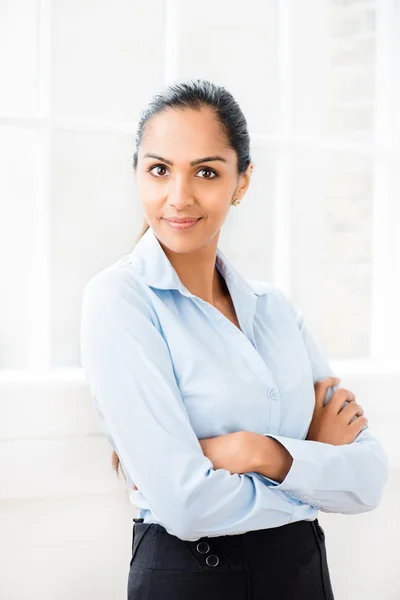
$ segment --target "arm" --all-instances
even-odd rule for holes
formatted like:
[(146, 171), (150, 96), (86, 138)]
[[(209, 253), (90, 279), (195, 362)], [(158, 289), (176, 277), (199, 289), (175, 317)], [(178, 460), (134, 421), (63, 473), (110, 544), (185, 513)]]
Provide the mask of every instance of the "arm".
[(248, 474), (231, 473), (225, 469), (214, 469), (211, 461), (204, 455), (198, 439), (192, 427), (176, 380), (168, 346), (159, 330), (153, 323), (151, 310), (129, 272), (125, 282), (120, 272), (109, 270), (100, 273), (86, 285), (83, 296), (81, 319), (81, 362), (101, 418), (101, 424), (117, 452), (125, 472), (141, 492), (133, 492), (145, 500), (157, 520), (172, 534), (187, 540), (196, 540), (201, 537), (240, 533), (261, 528), (279, 526), (290, 522), (296, 509), (283, 492), (268, 487), (259, 479)]
[(242, 430), (237, 432), (201, 439), (199, 441), (205, 456), (209, 458), (213, 464), (214, 469), (224, 468), (233, 473), (264, 473), (282, 481), (291, 467), (293, 459), (289, 452), (276, 440), (251, 431)]
[[(267, 449), (265, 458), (263, 475), (269, 475), (264, 479), (267, 485), (286, 492), (292, 497), (315, 507), (324, 512), (333, 512), (355, 514), (370, 511), (377, 507), (381, 499), (384, 488), (388, 479), (388, 458), (381, 444), (367, 429), (368, 424), (351, 444), (335, 445), (309, 440), (295, 439), (279, 435), (263, 434), (280, 443), (293, 458), (293, 463), (282, 481), (275, 481)], [(335, 375), (328, 362), (314, 340), (306, 326), (301, 311), (293, 306), (278, 288), (276, 288), (283, 301), (287, 303), (299, 329), (309, 354), (312, 367), (314, 383), (326, 377)], [(324, 404), (326, 404), (340, 385), (336, 385), (329, 389)]]
[(273, 438), (266, 435), (260, 435), (260, 461), (252, 470), (260, 473), (272, 481), (276, 486), (285, 479), (293, 464), (293, 457), (285, 447), (279, 442)]

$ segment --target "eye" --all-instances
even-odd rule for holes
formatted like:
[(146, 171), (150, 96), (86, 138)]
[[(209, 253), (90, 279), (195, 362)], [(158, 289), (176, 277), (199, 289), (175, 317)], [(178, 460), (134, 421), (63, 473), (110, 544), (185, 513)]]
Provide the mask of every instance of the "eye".
[(156, 164), (158, 165), (154, 165), (147, 170), (148, 172), (152, 173), (152, 175), (156, 177), (158, 177), (158, 175), (154, 175), (152, 172), (154, 168), (155, 170), (156, 168), (161, 169), (166, 169), (166, 167), (165, 166), (161, 164)]
[(204, 179), (212, 179), (218, 177), (218, 175), (213, 169), (206, 167), (203, 168), (199, 170), (202, 171), (207, 171), (213, 174), (215, 176), (213, 177), (207, 177)]
[[(164, 164), (157, 164), (152, 166), (147, 170), (147, 171), (151, 173), (154, 177), (158, 178), (162, 178), (162, 176), (156, 175), (153, 172), (154, 169), (163, 169), (167, 170)], [(213, 174), (213, 177), (203, 177), (201, 178), (208, 179), (213, 179), (219, 176), (213, 169), (206, 167), (202, 167), (198, 172), (204, 171), (209, 172)]]

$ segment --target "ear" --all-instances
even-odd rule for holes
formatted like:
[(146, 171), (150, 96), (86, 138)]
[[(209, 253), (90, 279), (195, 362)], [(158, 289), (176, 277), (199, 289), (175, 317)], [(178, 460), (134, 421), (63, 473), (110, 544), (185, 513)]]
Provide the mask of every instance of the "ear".
[(254, 167), (253, 163), (251, 162), (248, 167), (245, 173), (241, 174), (239, 177), (239, 183), (233, 198), (242, 199), (248, 188), (250, 184), (251, 179), (251, 175)]

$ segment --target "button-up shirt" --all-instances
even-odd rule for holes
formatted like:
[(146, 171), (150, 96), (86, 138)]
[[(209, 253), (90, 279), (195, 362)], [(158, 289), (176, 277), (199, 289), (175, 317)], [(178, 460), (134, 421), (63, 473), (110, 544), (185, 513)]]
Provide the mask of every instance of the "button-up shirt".
[[(372, 510), (379, 504), (388, 476), (388, 458), (381, 444), (366, 425), (351, 444), (335, 445), (306, 439), (315, 404), (314, 382), (335, 374), (304, 321), (303, 314), (276, 285), (242, 276), (218, 246), (215, 265), (227, 284), (241, 329), (214, 306), (193, 294), (183, 285), (150, 226), (131, 252), (93, 276), (84, 288), (81, 319), (81, 361), (102, 430), (120, 458), (131, 502), (144, 522), (160, 523), (170, 533), (187, 540), (196, 540), (203, 536), (231, 535), (264, 528), (275, 527), (300, 520), (314, 520), (319, 512), (360, 513)], [(294, 459), (282, 483), (255, 472), (232, 473), (222, 468), (214, 469), (211, 461), (203, 452), (199, 440), (239, 431), (249, 431), (272, 437), (283, 445)], [(338, 386), (329, 388), (324, 400), (326, 405)]]

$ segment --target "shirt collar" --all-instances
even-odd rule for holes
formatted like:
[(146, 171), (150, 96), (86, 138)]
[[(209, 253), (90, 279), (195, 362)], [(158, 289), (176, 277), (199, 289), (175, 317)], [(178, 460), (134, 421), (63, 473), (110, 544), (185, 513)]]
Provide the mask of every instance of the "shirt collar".
[[(146, 284), (154, 288), (166, 290), (175, 289), (179, 291), (184, 295), (190, 297), (194, 296), (181, 282), (176, 272), (162, 248), (153, 230), (150, 226), (138, 241), (130, 255), (130, 261), (134, 268), (140, 273)], [(267, 293), (267, 289), (259, 282), (245, 278), (238, 272), (224, 254), (219, 247), (217, 247), (216, 258), (216, 264), (225, 280), (238, 288), (243, 292), (255, 296), (259, 296)]]

